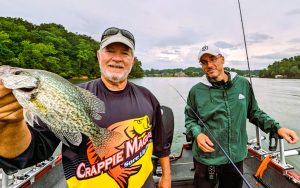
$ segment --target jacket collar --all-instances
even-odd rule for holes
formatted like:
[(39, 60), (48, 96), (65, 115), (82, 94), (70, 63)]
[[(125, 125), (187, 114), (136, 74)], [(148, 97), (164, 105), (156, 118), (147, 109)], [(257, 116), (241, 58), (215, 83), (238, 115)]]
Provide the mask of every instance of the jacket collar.
[[(207, 75), (203, 75), (200, 79), (200, 83), (201, 83), (207, 86), (212, 87), (212, 85), (208, 80), (206, 76)], [(233, 80), (237, 75), (237, 73), (233, 72), (229, 72), (230, 76), (231, 76), (231, 80)]]

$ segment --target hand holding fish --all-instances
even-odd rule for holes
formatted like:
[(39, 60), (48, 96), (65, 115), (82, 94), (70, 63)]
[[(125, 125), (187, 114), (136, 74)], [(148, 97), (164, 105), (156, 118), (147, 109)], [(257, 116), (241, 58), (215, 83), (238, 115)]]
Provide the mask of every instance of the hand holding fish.
[(21, 154), (27, 148), (30, 143), (31, 139), (31, 135), (24, 120), (23, 115), (23, 109), (14, 96), (11, 91), (12, 90), (5, 88), (0, 82), (0, 156), (7, 158), (13, 158)]
[(0, 81), (0, 126), (3, 125), (7, 125), (7, 124), (19, 122), (23, 120), (23, 109), (21, 105), (18, 102), (12, 93), (11, 90), (4, 87)]

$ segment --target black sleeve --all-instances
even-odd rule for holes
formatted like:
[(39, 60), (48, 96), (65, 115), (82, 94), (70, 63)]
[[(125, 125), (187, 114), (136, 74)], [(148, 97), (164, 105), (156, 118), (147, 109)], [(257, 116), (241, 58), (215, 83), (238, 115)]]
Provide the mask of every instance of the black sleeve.
[(152, 131), (153, 143), (153, 147), (154, 149), (153, 154), (158, 157), (162, 157), (169, 156), (170, 154), (171, 145), (172, 139), (170, 141), (170, 136), (172, 137), (174, 135), (168, 136), (168, 132), (163, 123), (162, 118), (162, 114), (160, 105), (158, 101), (156, 100), (154, 101), (155, 105), (153, 120), (153, 127), (154, 127)]
[(31, 142), (29, 146), (22, 154), (17, 157), (13, 159), (8, 159), (1, 157), (0, 158), (0, 168), (4, 168), (3, 169), (8, 175), (10, 171), (11, 172), (31, 166), (37, 163), (47, 159), (51, 156), (60, 142), (60, 140), (47, 128), (40, 123), (41, 125), (37, 124), (33, 127), (28, 125), (28, 127), (31, 133), (32, 137), (32, 138)]

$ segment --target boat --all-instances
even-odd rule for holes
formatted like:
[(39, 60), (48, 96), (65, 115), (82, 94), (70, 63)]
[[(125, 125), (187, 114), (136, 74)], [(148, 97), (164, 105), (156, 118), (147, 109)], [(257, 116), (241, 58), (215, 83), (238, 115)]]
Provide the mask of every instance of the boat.
[[(248, 155), (244, 162), (244, 171), (243, 175), (249, 183), (251, 187), (260, 188), (293, 188), (300, 187), (300, 175), (294, 171), (294, 167), (284, 162), (286, 156), (299, 155), (299, 150), (291, 150), (284, 152), (283, 151), (284, 155), (279, 155), (283, 152), (276, 152), (270, 153), (265, 150), (261, 149), (257, 149), (253, 139), (248, 144)], [(171, 163), (172, 183), (172, 187), (179, 188), (192, 188), (193, 186), (194, 167), (192, 158), (191, 143), (186, 143), (182, 145), (181, 152), (175, 156), (170, 156)], [(273, 156), (267, 167), (262, 177), (256, 177), (255, 175), (259, 167), (268, 154), (269, 155)], [(158, 166), (157, 175), (157, 179), (161, 172), (161, 170)], [(245, 182), (242, 188), (250, 188)]]
[[(283, 139), (279, 139), (280, 146), (278, 151), (269, 152), (261, 148), (257, 148), (256, 141), (258, 140), (254, 139), (248, 142), (248, 155), (244, 162), (244, 176), (249, 183), (251, 187), (262, 188), (283, 188), (281, 187), (293, 188), (300, 187), (300, 175), (295, 171), (293, 167), (285, 162), (285, 157), (299, 155), (300, 151), (295, 149), (284, 151)], [(10, 174), (0, 173), (0, 182), (1, 188), (39, 188), (44, 187), (63, 188), (67, 187), (63, 171), (62, 162), (62, 158), (58, 148), (58, 152), (48, 159), (33, 166)], [(181, 151), (177, 154), (172, 154), (170, 155), (172, 182), (172, 187), (177, 188), (193, 188), (194, 169), (192, 153), (191, 149), (192, 143), (190, 139), (187, 139), (187, 142), (182, 144)], [(168, 127), (167, 128), (171, 134), (171, 141), (173, 137), (174, 125), (173, 113), (171, 109), (163, 106), (163, 120)], [(159, 178), (161, 175), (162, 171), (157, 158), (153, 156), (153, 161), (154, 167), (153, 172), (155, 181), (158, 182)], [(255, 175), (259, 167), (267, 156), (271, 156), (270, 161), (261, 177), (256, 177)], [(245, 182), (243, 187), (249, 187)], [(274, 144), (270, 148), (274, 149)], [(270, 143), (274, 143), (273, 139)], [(264, 136), (262, 140), (266, 139)]]

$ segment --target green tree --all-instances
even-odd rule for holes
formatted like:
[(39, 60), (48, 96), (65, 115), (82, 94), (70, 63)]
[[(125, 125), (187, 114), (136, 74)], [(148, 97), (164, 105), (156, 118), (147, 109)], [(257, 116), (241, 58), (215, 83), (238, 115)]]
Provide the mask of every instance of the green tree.
[(90, 37), (85, 35), (80, 35), (76, 33), (69, 32), (61, 25), (53, 23), (45, 23), (38, 25), (34, 25), (20, 18), (0, 17), (0, 56), (1, 60), (0, 65), (5, 64), (19, 67), (45, 69), (57, 73), (66, 78), (79, 77), (83, 75), (87, 75), (91, 78), (99, 77), (100, 73), (96, 56), (96, 52), (99, 47), (99, 43)]
[(144, 72), (142, 68), (142, 64), (140, 60), (137, 60), (139, 59), (135, 57), (135, 61), (134, 66), (133, 66), (131, 71), (129, 75), (129, 78), (142, 78), (144, 76)]
[(8, 34), (3, 31), (0, 31), (0, 60), (2, 64), (6, 64), (10, 62), (10, 60), (14, 57), (14, 53), (10, 48), (11, 44), (12, 46), (12, 41), (10, 39)]
[(288, 78), (300, 78), (300, 56), (293, 56), (295, 57), (285, 58), (280, 61), (276, 61), (272, 64), (267, 67), (268, 68), (261, 71), (260, 70), (259, 76), (262, 77), (273, 78), (277, 75), (282, 75)]

